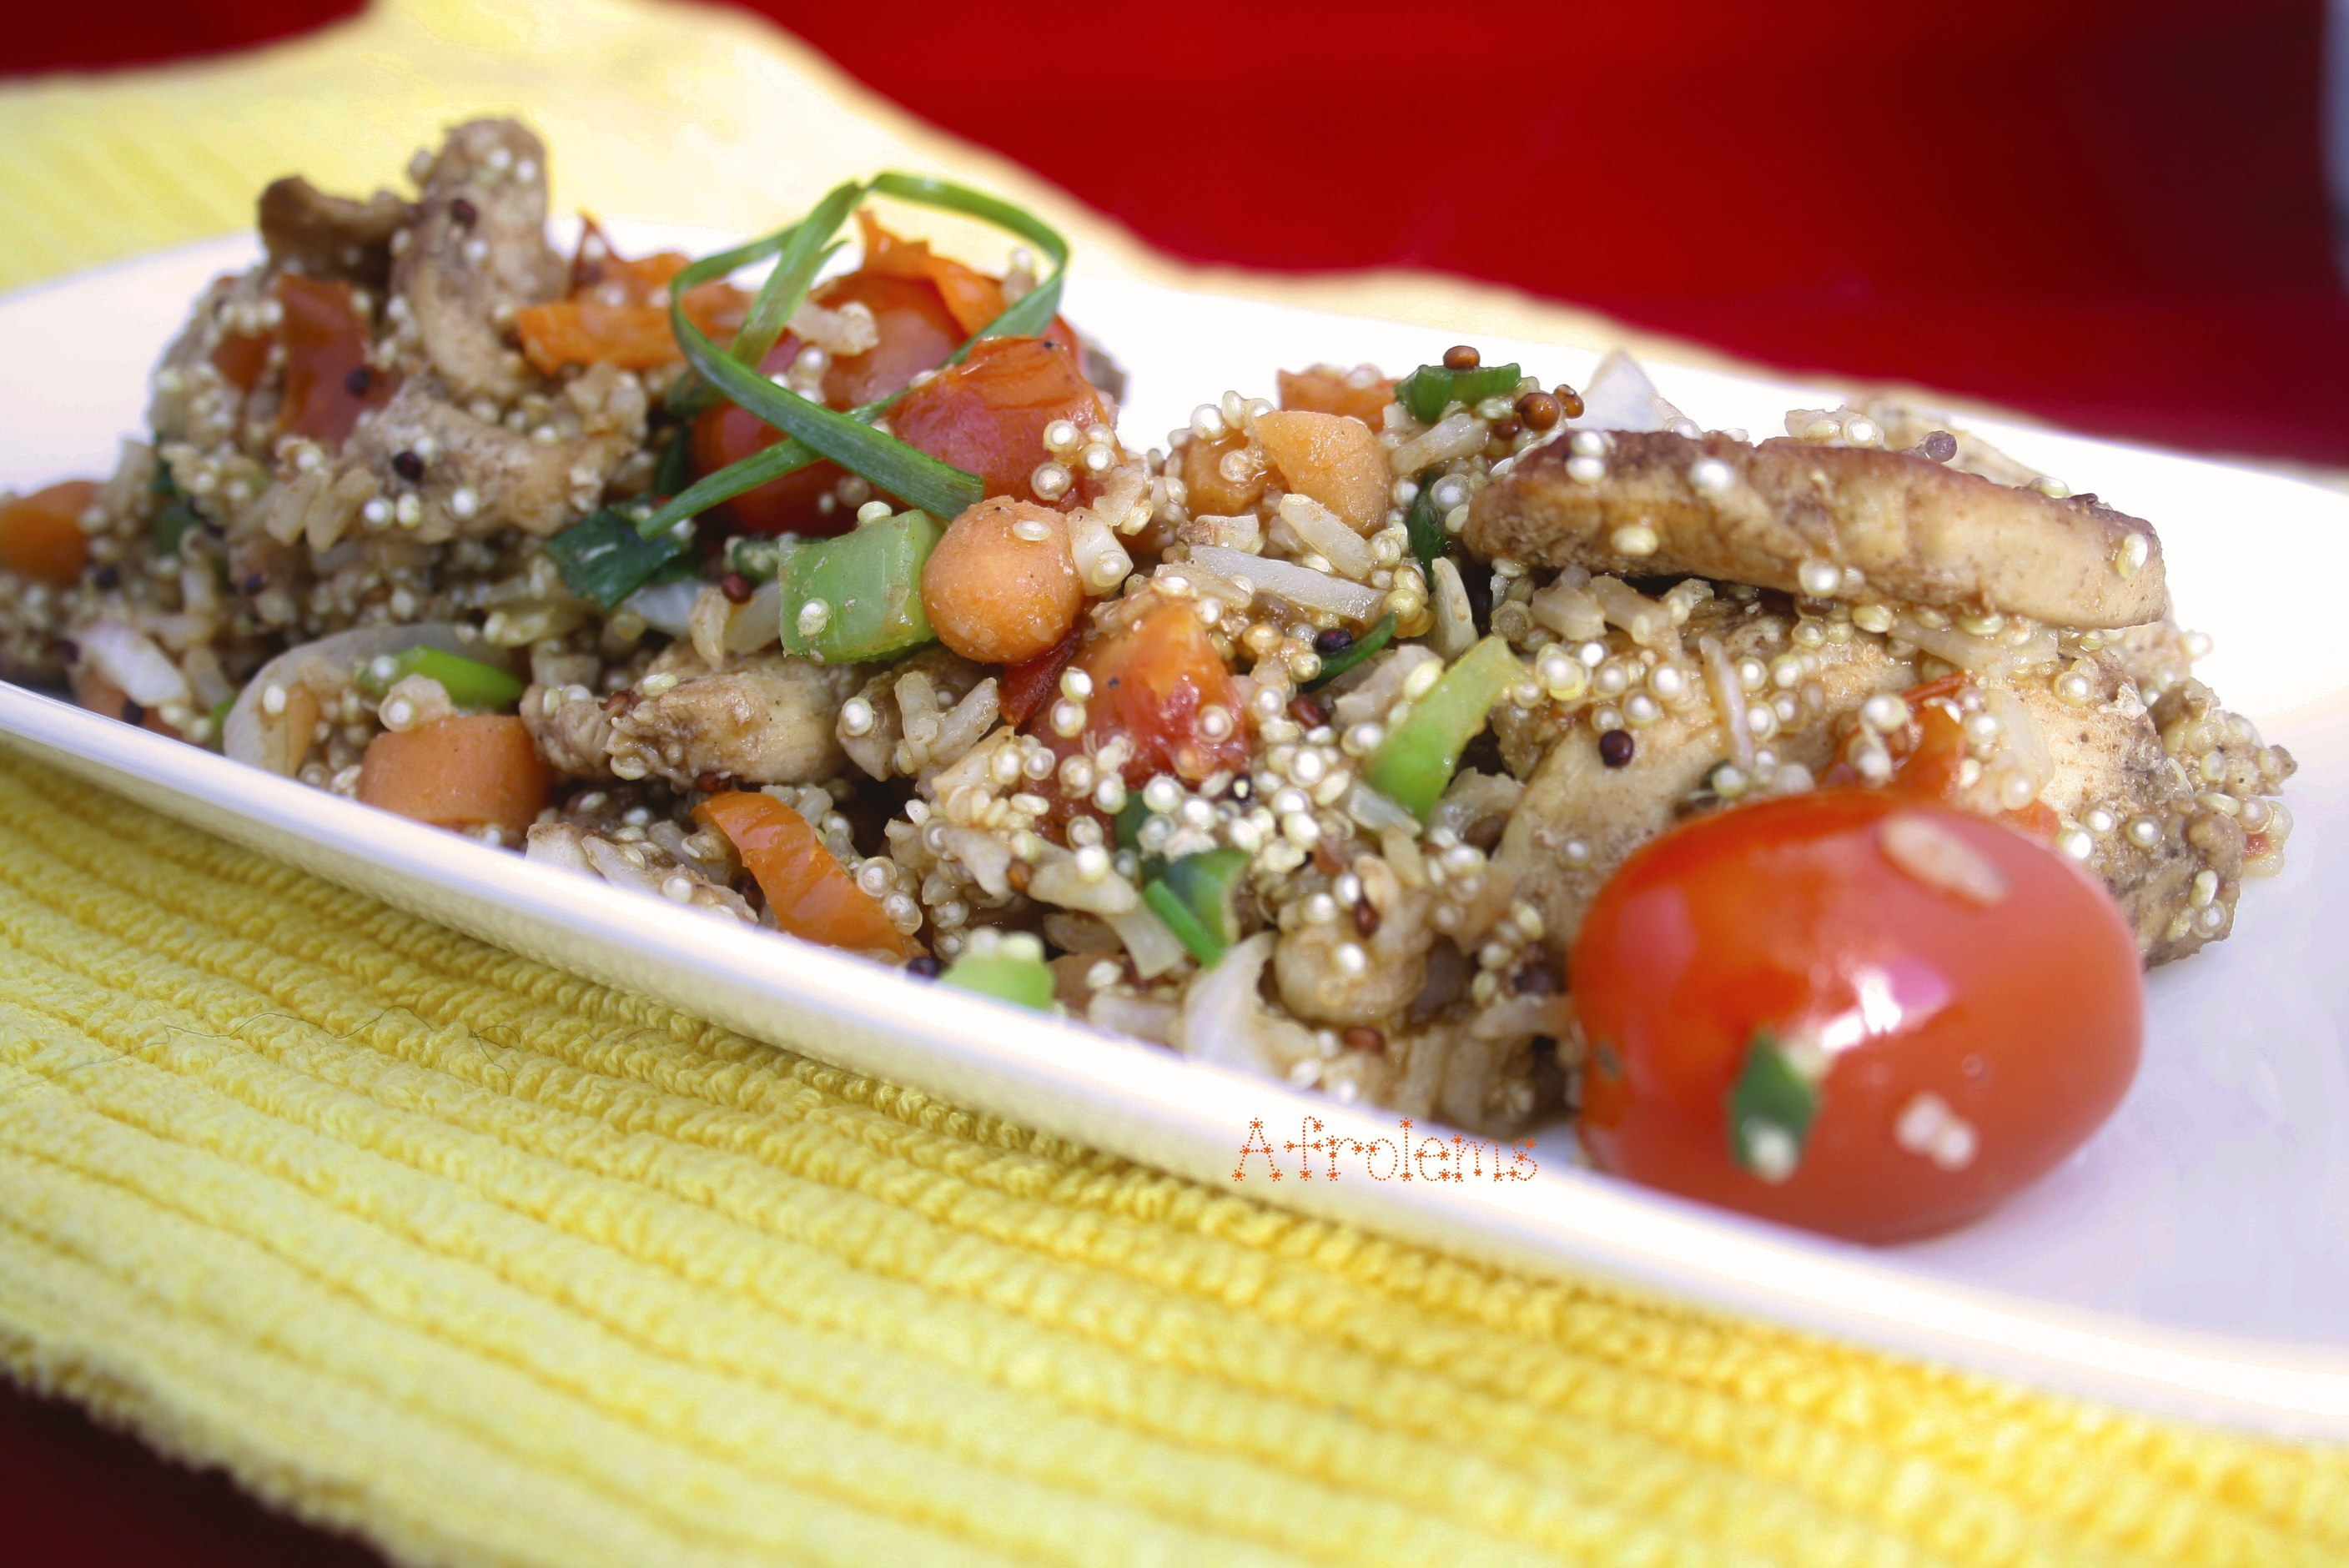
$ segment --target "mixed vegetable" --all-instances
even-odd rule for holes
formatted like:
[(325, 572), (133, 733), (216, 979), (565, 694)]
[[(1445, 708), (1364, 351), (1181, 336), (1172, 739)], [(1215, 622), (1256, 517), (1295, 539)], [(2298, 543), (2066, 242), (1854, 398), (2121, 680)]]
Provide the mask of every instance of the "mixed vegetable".
[[(211, 289), (157, 376), (153, 434), (107, 483), (71, 482), (0, 503), (0, 582), (26, 584), (0, 652), (16, 677), (67, 680), (84, 705), (341, 794), (692, 910), (864, 954), (956, 988), (1479, 1130), (1576, 1113), (1602, 1167), (1717, 1202), (1874, 1241), (1960, 1222), (2063, 1158), (2117, 1102), (2136, 1060), (2138, 970), (2226, 934), (2242, 877), (2274, 868), (2292, 821), (2278, 795), (2291, 761), (2190, 677), (2195, 644), (2168, 623), (2151, 530), (1901, 409), (1796, 411), (1783, 441), (1699, 430), (1619, 356), (1578, 393), (1459, 346), (1400, 377), (1322, 366), (1279, 375), (1277, 401), (1227, 392), (1143, 451), (1120, 433), (1121, 372), (1059, 315), (1067, 244), (1034, 215), (955, 182), (891, 172), (840, 185), (798, 222), (717, 255), (624, 257), (593, 223), (567, 258), (545, 242), (544, 149), (510, 121), (474, 121), (418, 163), (419, 196), (349, 202), (283, 181), (263, 199), (268, 263)], [(1019, 246), (997, 272), (894, 229), (927, 209), (989, 226)], [(1869, 530), (1889, 516), (1946, 556), (1909, 562)]]

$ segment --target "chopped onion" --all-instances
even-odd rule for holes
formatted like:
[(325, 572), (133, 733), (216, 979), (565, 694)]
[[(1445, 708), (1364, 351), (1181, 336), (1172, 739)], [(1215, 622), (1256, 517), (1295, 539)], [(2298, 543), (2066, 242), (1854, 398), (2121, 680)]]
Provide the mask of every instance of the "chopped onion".
[(335, 690), (374, 659), (422, 645), (502, 669), (508, 659), (503, 651), (460, 636), (457, 625), (441, 622), (412, 624), (367, 626), (338, 633), (291, 649), (267, 663), (244, 685), (222, 727), (222, 751), (232, 759), (256, 767), (272, 768), (268, 730), (276, 727), (266, 722), (261, 707), (264, 695), (272, 686), (283, 689), (304, 685)]
[(1321, 554), (1340, 574), (1358, 582), (1366, 581), (1375, 566), (1368, 542), (1331, 510), (1302, 493), (1292, 491), (1283, 496), (1277, 510), (1279, 518), (1309, 549)]
[(1407, 476), (1482, 451), (1490, 438), (1490, 426), (1464, 408), (1451, 414), (1427, 430), (1395, 449), (1391, 459), (1393, 472)]
[(1191, 559), (1208, 571), (1235, 581), (1246, 580), (1261, 591), (1285, 600), (1299, 608), (1325, 610), (1353, 621), (1366, 623), (1377, 617), (1384, 597), (1374, 589), (1293, 563), (1212, 546), (1193, 546)]
[(783, 596), (781, 582), (771, 580), (762, 583), (744, 603), (734, 607), (725, 624), (721, 645), (727, 654), (751, 653), (778, 641), (780, 611)]
[(1147, 980), (1173, 971), (1188, 957), (1187, 950), (1163, 920), (1138, 900), (1133, 908), (1115, 916), (1103, 916), (1122, 942), (1140, 977)]
[(1099, 597), (1117, 593), (1133, 569), (1133, 559), (1105, 519), (1089, 508), (1079, 508), (1069, 515), (1068, 525), (1072, 559), (1081, 586), (1089, 596)]
[(1729, 745), (1730, 759), (1741, 769), (1750, 774), (1754, 769), (1756, 750), (1747, 721), (1747, 707), (1743, 686), (1721, 640), (1709, 634), (1699, 640), (1698, 648), (1707, 682)]
[(1435, 653), (1448, 661), (1462, 657), (1479, 639), (1472, 604), (1457, 566), (1449, 556), (1439, 556), (1433, 562), (1430, 573), (1430, 599), (1434, 623), (1433, 642)]
[(1318, 1054), (1312, 1034), (1295, 1020), (1272, 1013), (1260, 999), (1260, 976), (1276, 946), (1276, 934), (1261, 931), (1231, 948), (1215, 966), (1195, 976), (1188, 986), (1177, 1028), (1177, 1048), (1201, 1060), (1281, 1076), (1297, 1061)]
[(1109, 1033), (1172, 1046), (1180, 1011), (1172, 1004), (1103, 991), (1093, 995), (1087, 1006), (1086, 1021)]
[(681, 579), (641, 588), (624, 601), (620, 608), (634, 613), (649, 625), (671, 636), (682, 638), (690, 636), (690, 616), (693, 604), (703, 585), (696, 579)]
[(1663, 431), (1685, 420), (1682, 411), (1662, 397), (1643, 369), (1620, 348), (1609, 352), (1581, 392), (1585, 411), (1568, 422), (1574, 428), (1621, 431)]
[(187, 681), (173, 661), (147, 635), (118, 621), (103, 620), (82, 626), (73, 634), (84, 659), (134, 702), (144, 707), (157, 707), (168, 703), (189, 703), (192, 698)]

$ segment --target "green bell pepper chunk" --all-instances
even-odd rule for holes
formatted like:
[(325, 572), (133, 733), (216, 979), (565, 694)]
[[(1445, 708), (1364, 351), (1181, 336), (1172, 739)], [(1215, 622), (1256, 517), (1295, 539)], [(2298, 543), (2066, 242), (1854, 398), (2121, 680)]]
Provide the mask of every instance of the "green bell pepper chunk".
[(1142, 892), (1147, 905), (1166, 923), (1203, 967), (1212, 967), (1239, 937), (1234, 900), (1251, 858), (1236, 849), (1217, 849), (1192, 854), (1164, 864), (1145, 885)]
[(811, 542), (782, 560), (778, 572), (783, 591), (780, 619), (781, 641), (785, 652), (842, 664), (872, 660), (916, 647), (935, 639), (921, 602), (921, 578), (926, 562), (945, 529), (926, 512), (912, 510), (833, 538)]
[(1422, 366), (1397, 385), (1396, 398), (1420, 422), (1433, 424), (1442, 417), (1447, 405), (1456, 401), (1472, 407), (1485, 398), (1512, 392), (1522, 377), (1521, 366), (1513, 363), (1455, 371), (1440, 365)]
[(436, 681), (445, 689), (452, 704), (461, 709), (486, 711), (512, 707), (526, 689), (523, 682), (498, 668), (425, 645), (417, 645), (396, 655), (383, 655), (369, 661), (357, 674), (354, 683), (369, 695), (379, 697), (399, 680), (410, 675), (421, 675)]
[(1484, 727), (1491, 708), (1526, 676), (1504, 637), (1485, 636), (1453, 665), (1425, 696), (1413, 705), (1371, 758), (1362, 777), (1367, 785), (1426, 820), (1454, 776), (1462, 751)]
[(1053, 976), (1042, 959), (997, 953), (983, 955), (965, 954), (942, 974), (939, 983), (1035, 1010), (1049, 1011), (1054, 999)]

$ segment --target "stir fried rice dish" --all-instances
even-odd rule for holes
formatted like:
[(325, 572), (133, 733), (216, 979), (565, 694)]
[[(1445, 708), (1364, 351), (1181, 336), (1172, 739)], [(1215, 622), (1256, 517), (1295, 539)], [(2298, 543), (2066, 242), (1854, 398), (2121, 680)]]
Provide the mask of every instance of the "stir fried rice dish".
[[(887, 173), (843, 185), (792, 226), (716, 256), (625, 255), (595, 223), (560, 250), (548, 238), (547, 150), (522, 125), (481, 119), (414, 159), (408, 191), (352, 198), (281, 179), (258, 201), (264, 261), (207, 289), (154, 371), (147, 425), (111, 476), (0, 499), (0, 675), (254, 767), (719, 921), (774, 931), (1334, 1096), (1497, 1135), (1639, 1088), (1630, 1023), (1598, 1024), (1598, 928), (1613, 954), (1670, 949), (1679, 928), (1619, 887), (1671, 842), (1852, 799), (1890, 871), (1964, 918), (2009, 923), (2041, 862), (2112, 923), (2121, 982), (2228, 936), (2245, 882), (2281, 866), (2292, 762), (2191, 674), (2207, 644), (2175, 624), (2154, 528), (1907, 407), (1868, 402), (1789, 412), (1784, 434), (1699, 428), (1619, 354), (1578, 389), (1457, 346), (1416, 366), (1297, 366), (1268, 386), (1203, 387), (1185, 428), (1138, 435), (1118, 420), (1129, 363), (1059, 311), (1067, 246), (1031, 214), (951, 181)], [(1827, 1057), (1740, 1040), (1728, 1160), (1770, 1184), (1798, 1164)], [(1886, 1124), (1921, 1165), (1962, 1173), (1992, 1134), (1948, 1088), (1891, 1105)], [(957, 259), (889, 225), (926, 209), (994, 226), (1001, 250)], [(1763, 911), (1800, 903), (1795, 871), (1755, 872)]]

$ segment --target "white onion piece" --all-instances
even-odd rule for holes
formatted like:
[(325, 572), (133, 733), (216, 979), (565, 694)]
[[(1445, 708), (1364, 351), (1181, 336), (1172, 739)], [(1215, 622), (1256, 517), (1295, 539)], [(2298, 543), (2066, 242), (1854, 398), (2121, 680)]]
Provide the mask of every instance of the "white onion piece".
[(1174, 970), (1187, 957), (1187, 951), (1165, 923), (1146, 906), (1138, 903), (1133, 908), (1118, 915), (1103, 917), (1121, 941), (1142, 979), (1152, 979)]
[(726, 623), (722, 639), (723, 651), (728, 654), (752, 653), (780, 640), (780, 612), (783, 595), (780, 581), (771, 580), (761, 584), (744, 603), (734, 607)]
[(1682, 411), (1662, 397), (1643, 369), (1619, 347), (1606, 356), (1581, 393), (1585, 411), (1568, 422), (1572, 428), (1622, 431), (1662, 431), (1684, 420)]
[(244, 686), (222, 727), (222, 752), (230, 758), (254, 766), (269, 768), (269, 750), (260, 703), (270, 686), (287, 688), (303, 684), (334, 690), (373, 658), (424, 645), (502, 669), (509, 666), (504, 650), (460, 637), (455, 625), (440, 623), (358, 627), (292, 648), (263, 666)]
[(1375, 565), (1368, 542), (1331, 510), (1301, 492), (1287, 493), (1278, 503), (1278, 516), (1308, 549), (1320, 553), (1340, 574), (1358, 582), (1368, 580)]
[(1246, 580), (1261, 591), (1285, 600), (1299, 608), (1325, 610), (1361, 624), (1376, 618), (1384, 596), (1371, 588), (1289, 562), (1213, 546), (1193, 546), (1190, 558), (1205, 569), (1233, 581)]
[(690, 616), (693, 604), (703, 585), (698, 579), (681, 579), (642, 588), (624, 601), (620, 608), (636, 614), (649, 625), (671, 636), (681, 638), (690, 636)]
[(1079, 508), (1069, 515), (1068, 525), (1072, 561), (1084, 591), (1090, 596), (1099, 597), (1116, 593), (1134, 568), (1133, 559), (1108, 522), (1092, 509)]
[(1105, 991), (1095, 994), (1088, 1004), (1086, 1018), (1092, 1026), (1110, 1033), (1171, 1045), (1180, 1011), (1173, 1005)]
[(1424, 432), (1395, 449), (1390, 457), (1394, 473), (1409, 476), (1431, 467), (1440, 467), (1456, 459), (1467, 457), (1484, 449), (1490, 438), (1490, 426), (1464, 408), (1449, 415)]
[(156, 707), (173, 702), (187, 704), (192, 699), (187, 681), (174, 662), (147, 635), (118, 621), (101, 620), (78, 628), (74, 634), (81, 658), (142, 707)]
[(1276, 934), (1262, 931), (1229, 949), (1219, 963), (1194, 978), (1186, 991), (1177, 1028), (1177, 1046), (1187, 1057), (1283, 1077), (1295, 1062), (1318, 1054), (1312, 1034), (1297, 1021), (1272, 1013), (1263, 1003), (1259, 990), (1260, 975), (1276, 945)]

